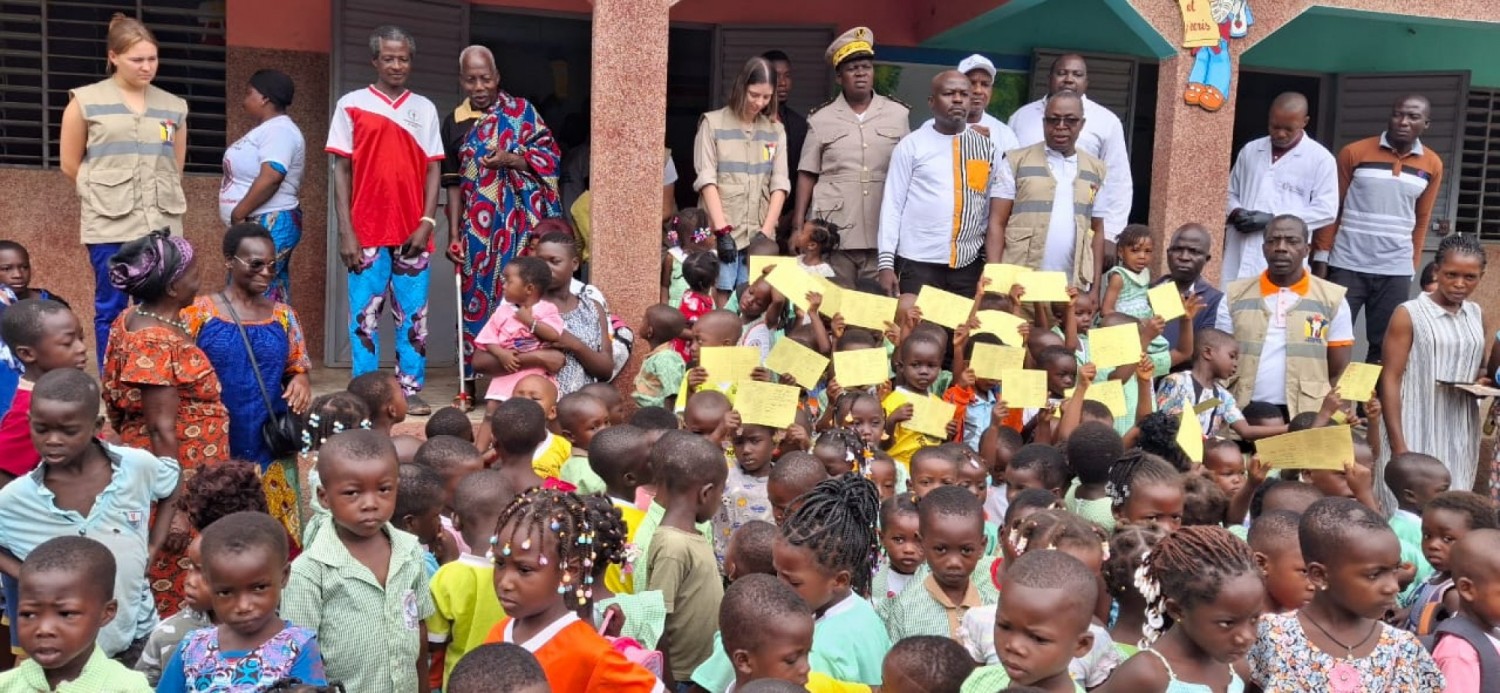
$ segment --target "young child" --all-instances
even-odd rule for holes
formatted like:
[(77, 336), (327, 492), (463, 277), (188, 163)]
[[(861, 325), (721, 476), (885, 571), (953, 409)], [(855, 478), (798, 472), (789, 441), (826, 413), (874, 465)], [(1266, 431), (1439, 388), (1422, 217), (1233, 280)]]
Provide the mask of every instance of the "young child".
[(731, 451), (734, 457), (729, 461), (722, 503), (712, 515), (714, 534), (713, 550), (721, 565), (728, 541), (732, 532), (747, 521), (773, 519), (772, 505), (768, 496), (768, 482), (772, 469), (773, 455), (783, 433), (764, 425), (744, 424), (733, 434)]
[(826, 260), (838, 246), (840, 227), (824, 219), (809, 219), (791, 236), (791, 250), (797, 257), (798, 267), (811, 274), (831, 279), (835, 277), (836, 273)]
[(988, 470), (973, 450), (956, 443), (946, 443), (946, 447), (952, 448), (961, 459), (957, 468), (957, 485), (972, 493), (981, 502), (981, 506), (986, 499), (988, 488)]
[(463, 410), (452, 406), (437, 409), (429, 418), (424, 427), (424, 437), (429, 441), (440, 436), (451, 436), (473, 444), (475, 436), (474, 425)]
[(354, 430), (336, 434), (322, 446), (318, 459), (318, 501), (331, 512), (332, 531), (321, 531), (292, 564), (282, 603), (282, 617), (315, 632), (324, 654), (328, 679), (341, 681), (348, 689), (376, 693), (407, 693), (428, 690), (427, 631), (422, 622), (434, 612), (419, 541), (413, 536), (393, 528), (399, 462), (390, 439), (374, 431)]
[(635, 379), (632, 398), (639, 407), (658, 406), (672, 408), (686, 371), (685, 357), (675, 347), (675, 342), (686, 329), (686, 322), (681, 312), (666, 304), (657, 304), (647, 308), (639, 335), (650, 345), (650, 350), (643, 361)]
[(1449, 691), (1472, 693), (1493, 689), (1500, 668), (1492, 664), (1500, 654), (1500, 643), (1496, 642), (1495, 631), (1500, 624), (1500, 531), (1476, 529), (1454, 544), (1449, 557), (1456, 590), (1460, 597), (1460, 613), (1439, 626), (1433, 656), (1446, 681)]
[(902, 425), (913, 417), (912, 399), (929, 397), (929, 391), (941, 372), (946, 346), (944, 340), (927, 331), (916, 331), (898, 345), (893, 363), (895, 374), (892, 391), (880, 404), (886, 416), (885, 431), (890, 437), (889, 444), (885, 449), (892, 458), (902, 465), (909, 465), (913, 454), (919, 449), (941, 444), (945, 440), (912, 430)]
[(0, 691), (107, 691), (125, 693), (148, 693), (153, 690), (143, 675), (110, 658), (97, 642), (105, 628), (118, 619), (135, 620), (119, 614), (119, 603), (114, 597), (118, 581), (115, 558), (109, 548), (94, 539), (74, 534), (49, 539), (32, 548), (19, 570), (19, 620), (15, 621), (22, 649), (29, 655), (15, 669), (0, 674)]
[(1467, 491), (1448, 491), (1439, 494), (1424, 506), (1422, 518), (1422, 549), (1424, 557), (1432, 569), (1432, 573), (1414, 594), (1405, 627), (1418, 635), (1430, 635), (1439, 622), (1459, 612), (1459, 594), (1453, 590), (1454, 578), (1451, 571), (1450, 554), (1452, 545), (1474, 530), (1500, 528), (1494, 504), (1486, 497)]
[(1018, 555), (1013, 543), (1021, 528), (1030, 517), (1051, 510), (1064, 510), (1064, 503), (1050, 492), (1042, 489), (1028, 489), (1017, 494), (1009, 506), (1002, 527), (1002, 555)]
[(688, 255), (700, 252), (715, 253), (714, 233), (709, 227), (710, 222), (706, 213), (701, 208), (693, 207), (681, 210), (663, 224), (664, 242), (663, 263), (661, 275), (662, 301), (676, 310), (688, 288), (684, 276), (683, 262)]
[[(550, 377), (533, 374), (522, 379), (517, 383), (513, 392), (515, 398), (530, 399), (542, 407), (546, 423), (543, 429), (545, 437), (536, 447), (533, 456), (533, 467), (537, 475), (545, 479), (558, 476), (562, 466), (572, 454), (571, 443), (561, 435), (557, 425), (557, 405), (559, 397), (556, 385)], [(492, 434), (494, 428), (488, 427)]]
[(989, 465), (990, 482), (986, 495), (985, 508), (987, 520), (991, 522), (1002, 522), (1006, 514), (1009, 499), (1008, 488), (1005, 482), (1005, 473), (1016, 453), (1024, 445), (1019, 432), (1006, 426), (992, 426), (981, 440), (980, 455)]
[[(1154, 257), (1154, 245), (1149, 227), (1132, 223), (1122, 230), (1116, 241), (1117, 264), (1106, 271), (1103, 278), (1105, 285), (1100, 303), (1101, 313), (1105, 315), (1121, 313), (1142, 321), (1150, 320), (1156, 315), (1148, 297), (1151, 280), (1150, 268)], [(1165, 352), (1168, 346), (1165, 339), (1159, 336), (1153, 339), (1148, 351), (1155, 352)]]
[(550, 693), (551, 689), (544, 671), (534, 656), (522, 646), (509, 643), (492, 643), (479, 646), (467, 654), (461, 662), (455, 666), (443, 689), (449, 693)]
[(1076, 386), (1079, 375), (1079, 364), (1074, 353), (1063, 347), (1055, 346), (1044, 349), (1036, 359), (1036, 366), (1047, 373), (1048, 398), (1046, 407), (1041, 409), (1024, 409), (1023, 414), (1024, 427), (1021, 432), (1023, 440), (1029, 443), (1050, 444), (1053, 440), (1054, 419), (1051, 413), (1065, 400), (1065, 393)]
[(419, 449), (414, 459), (415, 464), (426, 466), (436, 472), (440, 476), (443, 485), (441, 521), (445, 533), (452, 539), (460, 552), (472, 552), (459, 533), (454, 528), (455, 501), (460, 484), (472, 474), (484, 469), (483, 456), (472, 443), (453, 436), (439, 435), (428, 439)]
[(902, 493), (882, 502), (880, 509), (880, 537), (882, 556), (878, 570), (872, 580), (871, 601), (884, 621), (889, 622), (887, 607), (927, 565), (919, 532), (919, 515), (914, 496), (909, 493)]
[(1058, 550), (1040, 550), (1025, 553), (1007, 566), (999, 589), (1005, 596), (995, 614), (995, 645), (997, 652), (1006, 653), (1000, 666), (979, 667), (966, 681), (962, 689), (965, 693), (996, 690), (1011, 683), (1029, 686), (1048, 693), (1081, 693), (1083, 689), (1075, 683), (1069, 672), (1070, 662), (1092, 650), (1094, 635), (1089, 631), (1098, 591), (1097, 576), (1076, 558)]
[(455, 494), (453, 523), (463, 536), (466, 546), (478, 547), (479, 553), (464, 551), (457, 559), (441, 566), (428, 583), (435, 611), (425, 621), (430, 646), (444, 648), (442, 690), (450, 690), (449, 684), (458, 663), (481, 647), (492, 628), (506, 616), (494, 591), (494, 566), (487, 554), (492, 549), (489, 539), (502, 510), (510, 504), (515, 495), (499, 470), (481, 470), (468, 476)]
[(722, 450), (707, 439), (687, 433), (668, 432), (658, 443), (652, 454), (660, 461), (656, 471), (658, 494), (657, 499), (667, 510), (652, 539), (646, 562), (651, 566), (646, 589), (662, 591), (667, 607), (666, 630), (657, 647), (666, 653), (671, 669), (671, 680), (686, 682), (691, 678), (693, 670), (712, 654), (713, 633), (718, 629), (717, 613), (723, 594), (714, 547), (696, 531), (696, 524), (711, 519), (720, 508), (728, 472)]
[(620, 512), (626, 528), (626, 560), (620, 565), (611, 565), (604, 575), (603, 583), (613, 594), (634, 594), (633, 568), (636, 557), (628, 554), (637, 553), (634, 543), (645, 514), (635, 503), (640, 486), (652, 483), (653, 479), (650, 461), (652, 444), (656, 437), (633, 425), (625, 424), (611, 427), (599, 432), (589, 444), (590, 463), (604, 483), (606, 495)]
[(301, 423), (301, 437), (302, 449), (297, 459), (299, 474), (307, 491), (304, 495), (305, 507), (301, 510), (305, 521), (301, 533), (301, 547), (311, 546), (320, 530), (332, 522), (328, 509), (317, 500), (316, 489), (321, 485), (316, 468), (319, 452), (326, 441), (339, 433), (349, 430), (368, 430), (371, 424), (369, 409), (361, 398), (348, 391), (339, 391), (319, 396), (313, 400)]
[(691, 433), (708, 438), (727, 449), (733, 445), (732, 437), (734, 430), (738, 428), (738, 415), (732, 411), (732, 403), (724, 393), (714, 390), (704, 390), (692, 394), (683, 410), (682, 420), (684, 429)]
[(594, 398), (604, 404), (608, 414), (607, 425), (614, 426), (626, 423), (628, 416), (625, 399), (613, 383), (607, 382), (594, 382), (583, 386), (578, 392)]
[(999, 596), (990, 577), (990, 568), (995, 559), (985, 555), (982, 503), (971, 493), (957, 486), (945, 486), (934, 489), (919, 501), (919, 534), (928, 569), (927, 574), (920, 583), (909, 584), (889, 605), (885, 620), (892, 643), (915, 635), (934, 635), (956, 638), (959, 624), (965, 612), (976, 607), (995, 603)]
[(1063, 498), (1068, 510), (1099, 525), (1108, 532), (1112, 532), (1115, 525), (1111, 501), (1106, 489), (1111, 467), (1124, 453), (1123, 442), (1113, 426), (1097, 422), (1084, 422), (1076, 428), (1065, 443), (1065, 454), (1069, 470), (1077, 481)]
[(368, 414), (369, 425), (363, 426), (391, 438), (393, 426), (406, 420), (408, 408), (402, 389), (396, 377), (391, 373), (380, 371), (373, 371), (351, 379), (347, 391), (363, 401)]
[(182, 641), (193, 631), (214, 625), (211, 594), (202, 580), (201, 535), (193, 538), (186, 550), (185, 555), (189, 563), (183, 581), (183, 608), (155, 626), (133, 668), (146, 676), (148, 682), (154, 687), (161, 679), (163, 668), (176, 652)]
[(1263, 690), (1323, 690), (1430, 691), (1445, 690), (1442, 673), (1414, 635), (1382, 623), (1381, 619), (1393, 608), (1399, 591), (1400, 543), (1381, 516), (1356, 501), (1345, 498), (1325, 498), (1313, 504), (1301, 518), (1298, 537), (1307, 565), (1308, 577), (1317, 590), (1310, 604), (1293, 613), (1264, 615), (1259, 623), (1258, 638), (1246, 656), (1253, 681)]
[(1182, 526), (1224, 526), (1228, 511), (1228, 498), (1215, 483), (1201, 474), (1183, 474), (1184, 497)]
[(32, 299), (53, 301), (68, 307), (68, 303), (53, 293), (45, 289), (31, 287), (32, 269), (29, 252), (22, 244), (9, 240), (0, 240), (0, 282), (10, 288), (18, 301)]
[(1267, 602), (1267, 610), (1273, 613), (1285, 613), (1300, 609), (1313, 599), (1314, 590), (1306, 575), (1306, 569), (1298, 539), (1298, 528), (1302, 514), (1283, 510), (1263, 513), (1249, 529), (1247, 540), (1263, 579)]
[[(1264, 592), (1248, 545), (1219, 526), (1187, 526), (1165, 537), (1148, 556), (1141, 578), (1151, 596), (1147, 610), (1151, 616), (1140, 652), (1121, 665), (1111, 676), (1107, 689), (1124, 691), (1175, 690), (1191, 687), (1212, 690), (1243, 690), (1244, 683), (1230, 666), (1245, 655), (1257, 638), (1257, 624), (1261, 614)], [(1170, 618), (1173, 626), (1162, 635), (1163, 618)]]
[(705, 314), (690, 329), (692, 336), (687, 362), (690, 366), (674, 401), (678, 411), (682, 412), (690, 395), (706, 390), (732, 394), (734, 385), (733, 381), (721, 382), (709, 382), (709, 375), (698, 361), (700, 350), (706, 347), (737, 346), (742, 334), (743, 322), (740, 316), (728, 311), (716, 310)]
[(514, 499), (502, 512), (493, 533), (494, 589), (507, 616), (491, 630), (487, 642), (520, 644), (534, 654), (555, 693), (584, 693), (603, 690), (639, 693), (663, 690), (660, 682), (648, 671), (630, 662), (589, 624), (579, 619), (572, 608), (587, 603), (589, 588), (586, 565), (591, 565), (597, 557), (583, 503), (575, 494), (546, 489), (532, 489)]
[(1253, 440), (1287, 432), (1285, 423), (1259, 427), (1247, 421), (1231, 392), (1218, 383), (1235, 378), (1238, 368), (1239, 344), (1233, 335), (1216, 329), (1208, 328), (1196, 332), (1195, 351), (1191, 370), (1169, 374), (1162, 379), (1156, 390), (1156, 406), (1159, 411), (1174, 415), (1207, 407), (1197, 414), (1204, 434), (1210, 436), (1219, 433), (1221, 428), (1228, 428), (1244, 440)]
[(1124, 660), (1138, 653), (1137, 643), (1145, 632), (1147, 600), (1136, 583), (1135, 576), (1141, 570), (1149, 554), (1167, 533), (1157, 525), (1120, 526), (1109, 539), (1108, 556), (1104, 563), (1102, 574), (1106, 588), (1118, 606), (1118, 614), (1108, 632)]
[[(109, 593), (118, 596), (114, 620), (99, 621), (98, 644), (104, 655), (135, 662), (157, 619), (146, 572), (151, 556), (160, 548), (174, 515), (180, 490), (180, 469), (175, 461), (136, 449), (116, 446), (99, 441), (100, 390), (96, 381), (82, 370), (64, 367), (41, 376), (33, 390), (29, 414), (32, 438), (42, 465), (0, 489), (0, 561), (0, 572), (19, 579), (21, 562), (46, 539), (63, 536), (87, 536), (101, 542), (114, 557), (114, 589)], [(25, 621), (12, 619), (24, 638)], [(149, 511), (154, 503), (157, 509), (153, 520)]]
[(1423, 552), (1422, 510), (1432, 499), (1449, 489), (1452, 477), (1444, 464), (1433, 456), (1409, 452), (1393, 456), (1386, 464), (1383, 473), (1382, 500), (1395, 508), (1390, 515), (1389, 524), (1401, 542), (1403, 562), (1411, 563), (1416, 571), (1412, 584), (1402, 595), (1400, 602), (1404, 606), (1409, 606), (1418, 586), (1425, 582), (1432, 572)]
[(1000, 382), (978, 377), (969, 366), (977, 344), (1000, 345), (1001, 341), (993, 334), (982, 334), (968, 335), (969, 325), (961, 326), (954, 334), (955, 347), (963, 357), (963, 362), (953, 364), (957, 370), (954, 382), (943, 395), (944, 400), (956, 406), (955, 419), (959, 422), (958, 439), (975, 452), (980, 452), (983, 436), (993, 426), (1003, 426), (1011, 413), (1000, 399)]
[(237, 690), (250, 692), (267, 691), (279, 680), (291, 678), (310, 685), (326, 685), (324, 664), (315, 631), (286, 622), (276, 613), (288, 572), (288, 546), (285, 528), (267, 513), (239, 512), (221, 518), (205, 528), (201, 537), (202, 575), (216, 613), (224, 614), (224, 620), (215, 627), (199, 629), (187, 636), (164, 668), (157, 692), (216, 691), (218, 682), (231, 681)]
[(498, 459), (496, 467), (505, 475), (506, 481), (514, 491), (519, 492), (542, 486), (543, 478), (534, 463), (535, 450), (547, 439), (546, 417), (541, 406), (531, 400), (517, 396), (500, 403), (490, 424)]
[(1161, 458), (1135, 449), (1128, 452), (1110, 468), (1108, 484), (1111, 506), (1117, 526), (1145, 524), (1156, 524), (1169, 533), (1181, 528), (1185, 491), (1182, 474)]
[(605, 403), (593, 396), (580, 392), (576, 392), (559, 399), (557, 420), (563, 438), (571, 444), (571, 454), (563, 464), (558, 475), (561, 480), (573, 485), (580, 495), (603, 493), (605, 489), (604, 481), (591, 469), (589, 457), (589, 446), (595, 435), (610, 425), (609, 411)]
[(908, 489), (918, 502), (933, 490), (941, 487), (957, 485), (959, 464), (951, 454), (940, 446), (921, 448), (914, 452), (910, 460), (911, 476)]
[(400, 465), (398, 469), (398, 484), (395, 510), (391, 522), (397, 529), (412, 534), (424, 548), (423, 557), (427, 577), (431, 577), (438, 569), (440, 561), (436, 554), (442, 553), (439, 541), (442, 530), (441, 513), (445, 505), (443, 480), (436, 472), (425, 466), (412, 463)]
[(732, 583), (744, 576), (756, 574), (775, 576), (772, 550), (778, 531), (777, 526), (769, 522), (754, 520), (743, 525), (735, 531), (731, 538), (725, 562), (724, 575), (727, 582)]
[(896, 643), (887, 655), (882, 666), (882, 693), (919, 693), (960, 691), (964, 682), (973, 672), (976, 665), (962, 647), (949, 638), (934, 636), (914, 636)]
[[(1201, 473), (1208, 477), (1230, 499), (1235, 498), (1246, 487), (1246, 461), (1236, 442), (1227, 438), (1213, 437), (1205, 440)], [(1231, 517), (1229, 521), (1237, 523), (1243, 519), (1243, 512), (1239, 518)]]
[(498, 362), (501, 370), (493, 375), (485, 396), (487, 401), (502, 401), (510, 398), (517, 383), (528, 375), (551, 376), (544, 367), (522, 365), (520, 355), (539, 350), (544, 343), (555, 342), (566, 328), (558, 308), (540, 298), (553, 279), (547, 263), (538, 257), (518, 257), (505, 266), (503, 274), (502, 300), (474, 340), (474, 348), (484, 350)]
[(885, 502), (897, 495), (898, 482), (905, 470), (881, 450), (873, 456), (870, 465), (870, 480), (876, 484), (881, 502)]
[(776, 679), (802, 686), (807, 690), (839, 690), (827, 675), (809, 671), (808, 655), (813, 646), (814, 622), (811, 611), (794, 590), (773, 576), (756, 574), (737, 580), (727, 589), (718, 614), (720, 622), (737, 624), (722, 633), (722, 646), (734, 668), (734, 690), (755, 680)]
[(794, 452), (782, 456), (771, 470), (766, 483), (766, 495), (772, 511), (772, 519), (778, 524), (782, 523), (793, 508), (796, 501), (819, 483), (831, 477), (825, 468), (812, 453)]
[[(0, 418), (0, 486), (35, 469), (42, 459), (32, 443), (29, 414), (32, 391), (37, 380), (45, 373), (62, 368), (84, 369), (87, 363), (86, 344), (78, 318), (62, 303), (44, 299), (24, 299), (6, 308), (0, 320), (0, 338), (24, 368), (9, 409)], [(4, 265), (6, 253), (5, 248), (6, 241), (0, 241), (0, 268)]]
[(1069, 481), (1069, 471), (1064, 454), (1055, 447), (1050, 445), (1034, 443), (1022, 446), (1015, 454), (1005, 471), (1006, 492), (1009, 496), (1008, 501), (1013, 502), (1016, 495), (1025, 490), (1034, 488), (1046, 490), (1062, 500)]
[(686, 362), (692, 363), (693, 355), (690, 351), (690, 343), (693, 338), (692, 331), (699, 319), (717, 308), (712, 294), (719, 270), (719, 261), (712, 252), (696, 252), (686, 257), (682, 263), (683, 277), (687, 287), (678, 306), (684, 320), (685, 330), (674, 343), (674, 347)]

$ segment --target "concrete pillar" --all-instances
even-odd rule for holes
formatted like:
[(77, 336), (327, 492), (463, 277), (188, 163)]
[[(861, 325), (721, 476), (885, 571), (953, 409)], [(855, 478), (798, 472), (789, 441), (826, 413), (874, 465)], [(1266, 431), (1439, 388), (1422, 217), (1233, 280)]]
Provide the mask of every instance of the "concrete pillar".
[[(604, 291), (613, 312), (637, 329), (647, 307), (660, 301), (661, 209), (667, 72), (669, 9), (674, 0), (594, 0), (593, 27), (591, 165), (591, 279)], [(623, 392), (629, 392), (638, 360), (634, 360), (615, 382)], [(636, 340), (636, 356), (646, 352), (644, 340)]]

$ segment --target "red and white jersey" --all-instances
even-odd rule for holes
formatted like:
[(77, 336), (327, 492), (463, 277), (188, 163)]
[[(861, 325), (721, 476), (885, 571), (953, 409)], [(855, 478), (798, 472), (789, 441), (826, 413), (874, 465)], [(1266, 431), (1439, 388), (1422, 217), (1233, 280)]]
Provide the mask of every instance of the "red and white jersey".
[(404, 244), (424, 215), (425, 178), (428, 164), (444, 158), (438, 111), (428, 99), (408, 91), (393, 100), (372, 86), (345, 94), (340, 98), (333, 113), (325, 151), (350, 160), (352, 166), (351, 223), (360, 248), (393, 247)]

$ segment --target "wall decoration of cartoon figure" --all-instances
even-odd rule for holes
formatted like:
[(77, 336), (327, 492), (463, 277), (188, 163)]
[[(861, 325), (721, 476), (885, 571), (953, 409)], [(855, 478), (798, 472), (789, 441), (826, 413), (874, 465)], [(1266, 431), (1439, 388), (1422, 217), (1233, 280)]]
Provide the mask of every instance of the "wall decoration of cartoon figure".
[(1184, 92), (1184, 103), (1198, 106), (1209, 112), (1217, 112), (1228, 100), (1232, 70), (1228, 40), (1245, 37), (1253, 20), (1248, 0), (1178, 0), (1184, 19), (1184, 34), (1183, 47), (1188, 48), (1194, 59)]

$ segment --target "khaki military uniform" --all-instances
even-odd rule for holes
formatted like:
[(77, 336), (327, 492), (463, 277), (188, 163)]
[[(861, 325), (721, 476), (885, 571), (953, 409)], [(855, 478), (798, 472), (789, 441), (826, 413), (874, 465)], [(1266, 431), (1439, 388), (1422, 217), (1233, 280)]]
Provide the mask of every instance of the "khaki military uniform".
[[(800, 156), (798, 169), (818, 176), (806, 214), (808, 219), (819, 218), (826, 219), (840, 228), (840, 250), (873, 251), (876, 247), (884, 183), (894, 148), (909, 132), (909, 110), (904, 104), (876, 94), (861, 120), (841, 94), (809, 115), (809, 134)], [(875, 270), (872, 262), (864, 274), (873, 277)]]
[(112, 78), (71, 90), (71, 95), (79, 107), (87, 128), (85, 153), (76, 178), (76, 189), (81, 204), (80, 235), (84, 244), (120, 243), (144, 237), (150, 230), (169, 227), (175, 235), (181, 233), (186, 202), (175, 157), (174, 136), (185, 124), (189, 108), (184, 100), (154, 86), (147, 86), (144, 112), (137, 114), (126, 105), (123, 95)]

